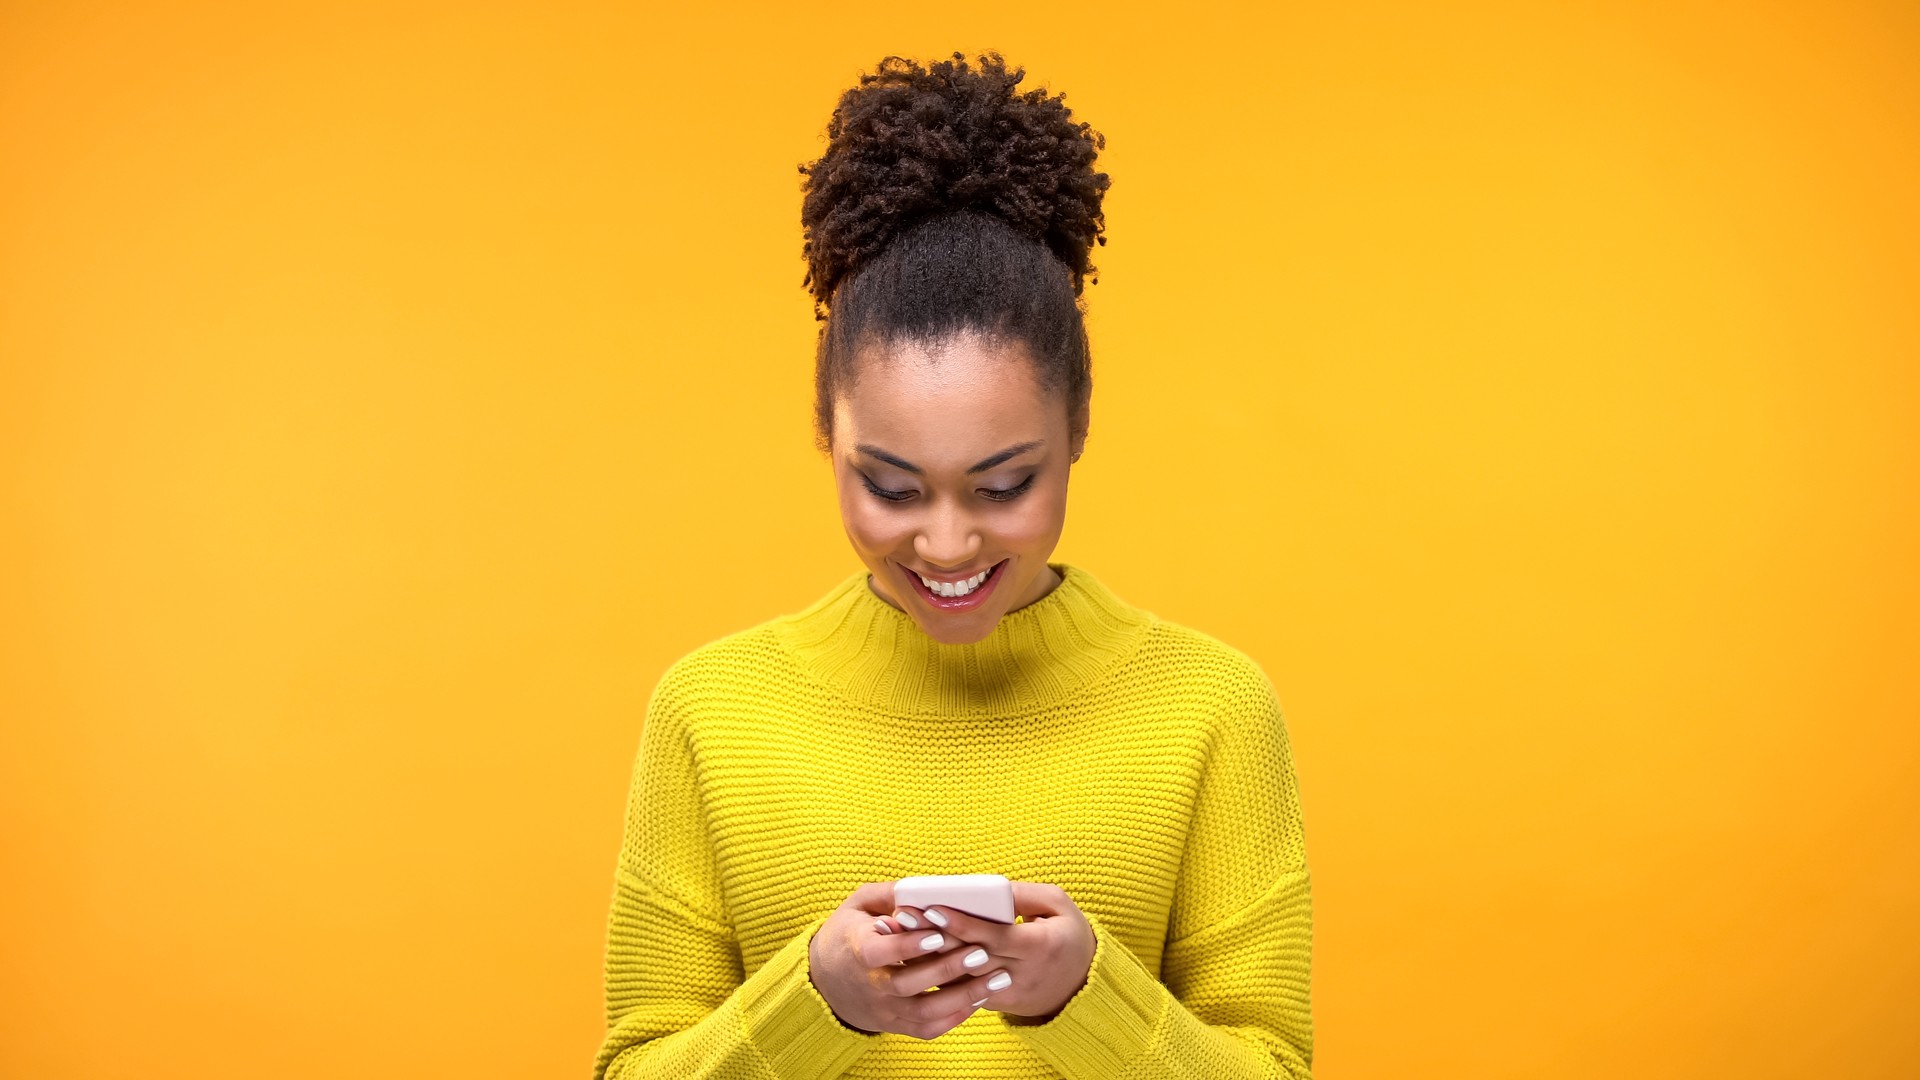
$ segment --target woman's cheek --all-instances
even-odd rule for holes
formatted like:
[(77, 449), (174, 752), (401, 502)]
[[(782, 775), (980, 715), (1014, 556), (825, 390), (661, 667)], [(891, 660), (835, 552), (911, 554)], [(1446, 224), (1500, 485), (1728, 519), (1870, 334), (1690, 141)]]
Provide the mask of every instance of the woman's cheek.
[(865, 508), (856, 506), (847, 513), (847, 521), (857, 543), (863, 550), (876, 553), (885, 553), (894, 549), (907, 531), (903, 524), (905, 518), (893, 519), (876, 512), (876, 508)]
[(1035, 498), (1026, 506), (1006, 520), (999, 535), (1004, 543), (1024, 545), (1044, 543), (1058, 536), (1064, 526), (1064, 499)]

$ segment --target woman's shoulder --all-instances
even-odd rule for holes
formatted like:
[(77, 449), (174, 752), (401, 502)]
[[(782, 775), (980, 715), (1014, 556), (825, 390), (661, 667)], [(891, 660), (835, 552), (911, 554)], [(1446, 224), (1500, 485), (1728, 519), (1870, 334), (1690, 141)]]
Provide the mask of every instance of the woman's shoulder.
[(712, 638), (683, 652), (669, 663), (658, 678), (656, 692), (685, 697), (754, 687), (783, 677), (789, 666), (784, 663), (786, 654), (774, 635), (775, 618)]
[(1260, 688), (1270, 690), (1273, 685), (1264, 668), (1252, 655), (1214, 635), (1188, 625), (1156, 616), (1135, 660), (1136, 664), (1148, 670), (1162, 670), (1211, 688), (1230, 689)]
[(1249, 653), (1197, 628), (1160, 619), (1136, 662), (1146, 676), (1172, 686), (1184, 714), (1194, 716), (1210, 731), (1211, 752), (1230, 760), (1270, 760), (1291, 755), (1285, 708), (1276, 687), (1261, 664)]

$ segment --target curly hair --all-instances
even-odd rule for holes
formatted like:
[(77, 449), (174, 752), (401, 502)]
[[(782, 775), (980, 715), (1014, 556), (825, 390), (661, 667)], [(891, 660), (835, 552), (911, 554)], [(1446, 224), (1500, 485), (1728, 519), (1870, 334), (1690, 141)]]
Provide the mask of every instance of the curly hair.
[(1046, 390), (1064, 393), (1070, 416), (1091, 397), (1090, 355), (1084, 326), (1083, 283), (1099, 281), (1089, 257), (1094, 243), (1105, 244), (1102, 200), (1111, 179), (1092, 167), (1105, 137), (1074, 119), (1063, 98), (1040, 89), (1016, 92), (1025, 69), (1008, 67), (996, 52), (983, 53), (977, 69), (958, 51), (928, 66), (890, 55), (841, 95), (827, 128), (828, 146), (817, 162), (801, 165), (805, 276), (821, 326), (816, 362), (815, 434), (822, 453), (830, 447), (834, 396), (851, 385), (855, 352), (904, 340), (934, 341), (965, 330), (1024, 345)]

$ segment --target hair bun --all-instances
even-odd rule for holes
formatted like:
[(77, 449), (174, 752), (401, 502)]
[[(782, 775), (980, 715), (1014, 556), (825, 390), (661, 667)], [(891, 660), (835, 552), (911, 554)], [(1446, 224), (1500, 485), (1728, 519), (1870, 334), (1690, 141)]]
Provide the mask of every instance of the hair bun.
[(1094, 242), (1105, 244), (1102, 199), (1111, 179), (1092, 167), (1105, 138), (1083, 122), (1075, 123), (1062, 95), (1049, 96), (1043, 88), (1016, 93), (1025, 69), (1008, 70), (997, 52), (985, 52), (974, 69), (959, 51), (926, 67), (898, 56), (889, 56), (840, 97), (829, 124), (827, 149), (815, 163), (802, 165), (804, 253), (817, 316), (842, 281), (914, 221), (948, 210), (976, 210), (996, 215), (1053, 252), (1071, 271), (1076, 296), (1084, 278), (1097, 273), (1088, 256)]

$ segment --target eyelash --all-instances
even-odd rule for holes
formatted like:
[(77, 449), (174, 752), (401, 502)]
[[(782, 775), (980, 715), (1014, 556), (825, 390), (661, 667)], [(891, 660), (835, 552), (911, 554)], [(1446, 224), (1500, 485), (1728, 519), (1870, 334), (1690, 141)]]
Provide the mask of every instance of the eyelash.
[[(1015, 487), (1003, 490), (985, 489), (986, 497), (994, 501), (1004, 502), (1012, 500), (1027, 491), (1032, 485), (1037, 474), (1032, 474)], [(877, 487), (863, 472), (860, 476), (863, 483), (872, 494), (886, 502), (899, 502), (904, 501), (913, 493), (909, 492), (893, 492)]]

